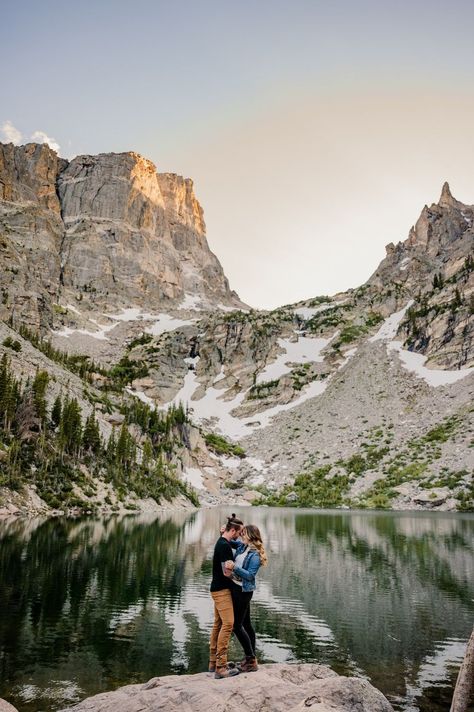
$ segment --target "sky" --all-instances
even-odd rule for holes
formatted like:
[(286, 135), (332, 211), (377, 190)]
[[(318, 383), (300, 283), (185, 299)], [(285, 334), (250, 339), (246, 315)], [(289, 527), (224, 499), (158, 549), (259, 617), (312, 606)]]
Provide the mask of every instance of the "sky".
[(194, 180), (196, 194), (204, 209), (209, 245), (219, 258), (232, 286), (246, 303), (258, 308), (269, 308), (358, 286), (369, 277), (385, 254), (385, 244), (404, 240), (424, 205), (438, 201), (443, 181), (448, 180), (455, 198), (474, 204), (474, 3), (467, 0), (377, 0), (239, 0), (181, 0), (179, 4), (161, 0), (27, 1), (18, 0), (0, 5), (0, 58), (3, 69), (0, 99), (0, 139), (22, 143), (45, 140), (65, 158), (84, 153), (135, 150), (154, 161), (158, 170), (178, 173)]

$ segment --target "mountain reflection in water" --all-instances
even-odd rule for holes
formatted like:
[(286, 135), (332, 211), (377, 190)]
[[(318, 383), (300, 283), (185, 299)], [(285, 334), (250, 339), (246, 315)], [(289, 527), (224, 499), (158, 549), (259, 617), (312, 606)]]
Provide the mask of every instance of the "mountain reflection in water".
[[(201, 671), (207, 668), (209, 631), (212, 624), (212, 606), (208, 592), (212, 549), (225, 513), (214, 508), (191, 513), (171, 512), (152, 518), (136, 517), (102, 520), (9, 520), (0, 523), (0, 694), (24, 712), (59, 709), (89, 695), (163, 674)], [(243, 518), (260, 526), (269, 552), (269, 566), (261, 570), (252, 609), (258, 636), (258, 655), (262, 661), (313, 661), (329, 664), (339, 673), (364, 675), (385, 693), (397, 710), (428, 712), (448, 711), (452, 689), (474, 618), (474, 516), (468, 515), (368, 512), (323, 512), (289, 509), (248, 508), (240, 510)], [(231, 649), (233, 657), (242, 657), (235, 640)]]

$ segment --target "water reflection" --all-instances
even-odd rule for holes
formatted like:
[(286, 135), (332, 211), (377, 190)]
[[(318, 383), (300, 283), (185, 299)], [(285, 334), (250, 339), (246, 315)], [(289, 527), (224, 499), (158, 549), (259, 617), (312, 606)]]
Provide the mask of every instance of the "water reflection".
[[(211, 552), (223, 514), (215, 509), (189, 513), (167, 513), (151, 519), (142, 517), (102, 520), (9, 520), (0, 526), (0, 694), (25, 712), (58, 709), (88, 695), (164, 673), (205, 670), (212, 609), (208, 592)], [(270, 553), (270, 566), (262, 571), (254, 605), (260, 659), (270, 661), (299, 660), (326, 662), (339, 672), (365, 675), (390, 698), (398, 710), (448, 710), (451, 687), (472, 626), (474, 606), (474, 517), (469, 515), (394, 513), (342, 513), (256, 508), (240, 511), (263, 529)], [(233, 655), (241, 655), (233, 642)]]

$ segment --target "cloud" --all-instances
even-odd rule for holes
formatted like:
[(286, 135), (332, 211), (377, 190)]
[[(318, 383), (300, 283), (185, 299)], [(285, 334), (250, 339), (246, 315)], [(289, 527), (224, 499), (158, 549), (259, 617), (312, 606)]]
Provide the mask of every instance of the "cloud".
[(22, 139), (22, 135), (20, 131), (14, 126), (10, 120), (6, 120), (1, 127), (2, 136), (5, 141), (10, 142), (16, 145), (20, 144)]
[(41, 131), (34, 131), (31, 136), (32, 140), (39, 143), (45, 143), (49, 145), (51, 149), (59, 153), (61, 148), (54, 138), (49, 137), (45, 132)]

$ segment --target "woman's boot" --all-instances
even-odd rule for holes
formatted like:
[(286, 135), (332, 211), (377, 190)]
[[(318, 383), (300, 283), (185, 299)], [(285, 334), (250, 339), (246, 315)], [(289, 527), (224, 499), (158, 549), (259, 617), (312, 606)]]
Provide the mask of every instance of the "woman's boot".
[(247, 672), (253, 672), (258, 670), (258, 666), (257, 662), (256, 657), (250, 657), (246, 656), (245, 661), (243, 661), (240, 665), (240, 670), (242, 673)]

